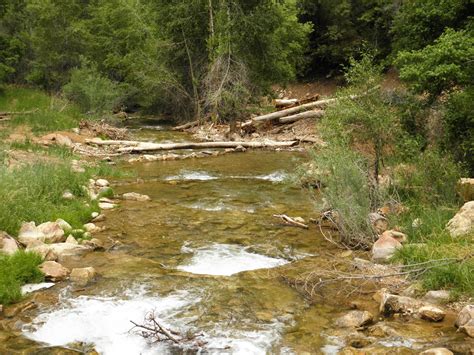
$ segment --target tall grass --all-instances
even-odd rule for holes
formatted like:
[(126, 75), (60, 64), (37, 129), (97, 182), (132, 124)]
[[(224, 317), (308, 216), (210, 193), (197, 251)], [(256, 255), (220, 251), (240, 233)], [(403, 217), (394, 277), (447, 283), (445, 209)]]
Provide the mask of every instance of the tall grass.
[[(21, 166), (10, 170), (5, 166), (0, 166), (0, 195), (2, 199), (0, 206), (0, 230), (4, 230), (13, 235), (17, 234), (22, 221), (34, 221), (38, 223), (62, 218), (77, 228), (89, 220), (91, 212), (97, 208), (90, 201), (88, 206), (81, 186), (86, 185), (91, 173), (79, 174), (72, 171), (69, 163), (51, 163), (39, 162), (34, 164)], [(67, 189), (79, 198), (72, 200), (65, 200), (61, 196)]]
[(38, 133), (59, 130), (63, 130), (77, 127), (81, 117), (80, 111), (77, 106), (62, 98), (48, 95), (44, 92), (36, 89), (21, 87), (8, 86), (0, 88), (0, 111), (17, 112), (34, 111), (26, 114), (14, 115), (11, 124), (14, 125), (27, 125), (31, 127), (32, 131)]
[(42, 258), (38, 254), (29, 252), (19, 251), (10, 256), (0, 254), (0, 304), (6, 305), (17, 301), (21, 299), (21, 285), (28, 283), (36, 283), (44, 280), (44, 276), (38, 268), (38, 265), (42, 262)]

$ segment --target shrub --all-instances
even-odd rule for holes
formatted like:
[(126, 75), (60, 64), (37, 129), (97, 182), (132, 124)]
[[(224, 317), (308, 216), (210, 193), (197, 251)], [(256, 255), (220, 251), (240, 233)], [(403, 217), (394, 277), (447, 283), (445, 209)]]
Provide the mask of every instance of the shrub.
[(29, 252), (19, 251), (10, 256), (0, 254), (0, 304), (8, 304), (20, 300), (21, 296), (21, 285), (28, 283), (35, 283), (43, 281), (44, 276), (38, 268), (38, 265), (42, 262), (42, 258), (38, 254)]
[(101, 75), (95, 67), (85, 67), (73, 69), (71, 73), (71, 78), (68, 84), (63, 87), (63, 91), (66, 97), (78, 104), (82, 112), (86, 113), (101, 114), (111, 110), (119, 106), (124, 95), (123, 91), (117, 83)]

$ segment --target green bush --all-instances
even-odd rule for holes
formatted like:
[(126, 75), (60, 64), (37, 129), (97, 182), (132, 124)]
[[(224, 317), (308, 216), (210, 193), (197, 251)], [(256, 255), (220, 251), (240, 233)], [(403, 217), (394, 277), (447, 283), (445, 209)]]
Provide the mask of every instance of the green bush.
[(119, 106), (123, 98), (124, 94), (120, 86), (116, 83), (101, 75), (95, 67), (85, 67), (72, 70), (71, 74), (71, 78), (68, 84), (63, 87), (63, 91), (66, 97), (78, 104), (82, 112), (86, 113), (101, 114)]
[(37, 283), (44, 280), (44, 276), (38, 268), (39, 264), (42, 262), (42, 258), (38, 254), (29, 252), (19, 251), (10, 256), (0, 254), (0, 304), (9, 304), (20, 300), (21, 296), (21, 285), (28, 283)]
[(470, 86), (464, 91), (457, 92), (450, 95), (449, 99), (445, 107), (444, 119), (446, 135), (444, 146), (454, 157), (458, 161), (465, 165), (470, 175), (474, 176), (474, 90), (474, 86)]

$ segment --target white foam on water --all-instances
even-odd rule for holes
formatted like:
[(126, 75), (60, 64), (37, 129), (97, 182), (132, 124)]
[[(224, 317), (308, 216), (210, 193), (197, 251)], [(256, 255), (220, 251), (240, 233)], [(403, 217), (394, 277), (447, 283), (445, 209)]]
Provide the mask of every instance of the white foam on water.
[(255, 213), (256, 209), (253, 207), (240, 207), (229, 205), (226, 204), (222, 202), (214, 203), (215, 204), (209, 203), (198, 202), (191, 204), (186, 205), (184, 206), (188, 208), (202, 210), (211, 212), (232, 211), (238, 210), (249, 213)]
[(44, 283), (30, 284), (26, 284), (21, 287), (21, 292), (23, 295), (34, 292), (39, 290), (46, 289), (50, 288), (55, 285), (55, 283), (49, 282), (42, 282)]
[[(154, 311), (157, 317), (166, 324), (186, 306), (190, 303), (190, 298), (197, 302), (200, 298), (189, 297), (188, 293), (183, 292), (161, 298), (145, 296), (137, 294), (132, 299), (119, 299), (115, 297), (93, 297), (83, 296), (63, 301), (64, 306), (49, 313), (40, 314), (25, 331), (25, 335), (34, 340), (47, 343), (54, 346), (63, 346), (75, 342), (82, 342), (94, 344), (97, 351), (103, 355), (138, 354), (153, 354), (166, 352), (165, 345), (151, 348), (143, 338), (133, 332), (129, 332), (132, 327), (131, 320), (141, 324), (147, 312)], [(173, 320), (173, 326), (177, 322)]]
[(289, 263), (287, 260), (268, 257), (263, 255), (247, 252), (244, 247), (236, 245), (220, 244), (214, 244), (210, 246), (196, 249), (192, 258), (187, 264), (179, 266), (178, 269), (184, 271), (195, 274), (201, 274), (221, 276), (230, 276), (239, 272), (259, 269), (272, 268)]
[(253, 179), (269, 181), (274, 182), (281, 182), (285, 180), (287, 178), (288, 174), (282, 171), (276, 171), (271, 173), (262, 175), (239, 175), (231, 176), (231, 178), (236, 179)]
[(217, 177), (211, 175), (206, 172), (200, 171), (188, 171), (184, 170), (186, 171), (180, 171), (182, 172), (178, 175), (169, 176), (165, 178), (166, 181), (179, 180), (193, 180), (204, 181), (213, 180), (217, 179)]

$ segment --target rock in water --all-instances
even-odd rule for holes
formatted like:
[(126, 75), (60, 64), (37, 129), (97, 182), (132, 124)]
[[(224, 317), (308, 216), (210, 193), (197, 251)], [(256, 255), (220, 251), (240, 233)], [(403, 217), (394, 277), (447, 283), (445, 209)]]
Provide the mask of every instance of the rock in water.
[(346, 328), (357, 328), (368, 324), (373, 321), (373, 316), (369, 311), (364, 311), (354, 310), (337, 319), (335, 324), (339, 327)]
[(446, 314), (443, 310), (434, 306), (428, 305), (424, 306), (423, 306), (418, 309), (418, 313), (422, 319), (424, 319), (430, 321), (437, 322), (443, 320)]
[(45, 278), (54, 282), (63, 280), (69, 275), (70, 271), (70, 270), (64, 267), (60, 264), (54, 261), (44, 261), (39, 267), (41, 271), (45, 274)]
[(474, 337), (474, 305), (466, 305), (460, 312), (456, 320), (455, 325), (457, 327), (471, 337)]
[(474, 233), (474, 201), (470, 201), (465, 203), (456, 215), (447, 223), (446, 227), (450, 233), (451, 237), (458, 237)]
[(129, 200), (143, 202), (149, 201), (152, 199), (147, 195), (145, 195), (133, 192), (128, 192), (130, 193), (124, 193), (121, 197), (125, 200)]
[(92, 267), (87, 267), (85, 268), (75, 268), (71, 271), (70, 280), (74, 283), (80, 286), (85, 286), (95, 278), (97, 274), (94, 268)]

